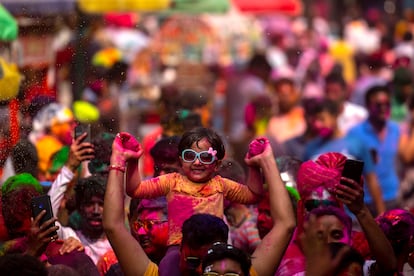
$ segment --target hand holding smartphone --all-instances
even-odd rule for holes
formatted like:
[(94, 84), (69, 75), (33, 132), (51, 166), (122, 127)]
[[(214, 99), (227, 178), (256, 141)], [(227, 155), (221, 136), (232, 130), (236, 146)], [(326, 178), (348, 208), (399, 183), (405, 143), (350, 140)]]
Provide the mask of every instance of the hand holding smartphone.
[(74, 132), (74, 138), (76, 139), (80, 136), (86, 132), (87, 134), (87, 136), (81, 141), (83, 142), (87, 142), (91, 143), (91, 128), (90, 124), (79, 124), (75, 127)]
[[(32, 213), (32, 217), (35, 218), (44, 210), (46, 210), (46, 212), (40, 220), (39, 222), (39, 226), (40, 226), (44, 223), (52, 218), (53, 218), (53, 212), (51, 203), (49, 195), (43, 195), (36, 197), (32, 198), (31, 203)], [(54, 235), (58, 235), (56, 231), (54, 231), (49, 234), (50, 237), (53, 237)], [(53, 221), (48, 227), (48, 228), (56, 226), (54, 222)]]

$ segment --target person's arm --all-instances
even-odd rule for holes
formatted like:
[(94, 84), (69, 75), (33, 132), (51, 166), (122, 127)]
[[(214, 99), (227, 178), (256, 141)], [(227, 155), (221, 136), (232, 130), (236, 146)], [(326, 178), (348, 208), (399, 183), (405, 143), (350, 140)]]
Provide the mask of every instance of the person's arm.
[(260, 167), (254, 166), (248, 166), (248, 175), (246, 184), (249, 189), (254, 195), (259, 196), (263, 195), (264, 191), (263, 190), (263, 176)]
[(377, 265), (376, 268), (382, 273), (386, 273), (383, 275), (388, 275), (387, 272), (395, 272), (397, 268), (397, 262), (396, 257), (393, 253), (393, 248), (385, 235), (372, 216), (368, 208), (364, 205), (363, 196), (363, 190), (362, 185), (348, 178), (342, 178), (342, 180), (347, 182), (347, 185), (338, 184), (336, 188), (337, 199), (345, 204), (348, 208), (356, 217), (365, 235), (372, 254), (376, 260)]
[(250, 161), (255, 161), (259, 162), (266, 181), (269, 187), (271, 215), (273, 220), (273, 226), (269, 233), (265, 236), (252, 255), (252, 265), (258, 275), (274, 275), (288, 245), (296, 225), (295, 216), (290, 198), (282, 180), (274, 158), (272, 150), (268, 143), (263, 153), (251, 158)]
[(126, 169), (126, 192), (129, 196), (133, 197), (135, 192), (139, 186), (141, 182), (141, 176), (139, 170), (139, 158), (143, 155), (143, 150), (141, 146), (137, 140), (131, 134), (124, 132), (118, 133), (115, 139), (117, 143), (118, 150), (117, 154), (111, 157), (111, 165)]
[(403, 163), (409, 163), (413, 161), (414, 159), (414, 131), (412, 135), (402, 134), (399, 142), (398, 149), (398, 153), (400, 158)]
[[(140, 245), (126, 228), (124, 218), (125, 218), (124, 209), (124, 173), (116, 169), (111, 169), (109, 173), (105, 195), (103, 217), (103, 224), (105, 232), (117, 257), (125, 275), (144, 275), (150, 262), (148, 257)], [(125, 159), (122, 159), (123, 154), (116, 149), (116, 145), (114, 145), (110, 164), (123, 165), (117, 162), (125, 162)], [(116, 137), (114, 143), (119, 142)]]
[(366, 174), (365, 177), (368, 189), (375, 205), (378, 214), (381, 214), (386, 211), (385, 203), (384, 202), (380, 185), (377, 177), (375, 173), (371, 172)]
[(67, 188), (67, 184), (73, 179), (79, 166), (83, 161), (90, 160), (94, 158), (94, 153), (93, 144), (81, 141), (88, 135), (84, 133), (76, 139), (72, 141), (70, 148), (68, 160), (59, 173), (48, 192), (52, 205), (53, 214), (57, 214)]

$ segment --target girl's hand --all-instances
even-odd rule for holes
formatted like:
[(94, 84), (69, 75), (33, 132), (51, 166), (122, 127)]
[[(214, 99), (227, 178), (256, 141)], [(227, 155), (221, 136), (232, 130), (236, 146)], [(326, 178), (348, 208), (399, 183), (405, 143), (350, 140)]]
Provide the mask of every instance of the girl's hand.
[(143, 155), (143, 150), (139, 142), (130, 133), (122, 132), (117, 134), (114, 140), (112, 147), (112, 155), (116, 157), (113, 161), (120, 165), (125, 165), (125, 162), (131, 159), (138, 159)]
[(58, 219), (52, 218), (46, 221), (42, 225), (38, 226), (42, 217), (47, 213), (44, 209), (38, 216), (32, 220), (30, 231), (28, 234), (28, 245), (27, 254), (38, 257), (43, 253), (50, 242), (58, 239), (56, 232), (60, 227), (51, 225)]
[(75, 250), (78, 251), (83, 251), (84, 249), (84, 247), (82, 243), (77, 239), (73, 237), (70, 237), (65, 240), (63, 240), (63, 244), (61, 246), (59, 250), (59, 253), (62, 255), (66, 253), (69, 253)]

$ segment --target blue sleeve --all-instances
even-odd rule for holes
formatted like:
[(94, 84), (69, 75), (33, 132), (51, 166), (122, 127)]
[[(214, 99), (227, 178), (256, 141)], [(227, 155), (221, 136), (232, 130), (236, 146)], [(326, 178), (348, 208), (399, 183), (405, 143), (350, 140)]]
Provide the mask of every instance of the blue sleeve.
[(361, 161), (362, 159), (364, 162), (364, 167), (363, 171), (364, 175), (368, 174), (369, 173), (375, 172), (375, 164), (372, 156), (370, 152), (368, 147), (363, 143), (359, 141), (354, 141), (358, 143)]

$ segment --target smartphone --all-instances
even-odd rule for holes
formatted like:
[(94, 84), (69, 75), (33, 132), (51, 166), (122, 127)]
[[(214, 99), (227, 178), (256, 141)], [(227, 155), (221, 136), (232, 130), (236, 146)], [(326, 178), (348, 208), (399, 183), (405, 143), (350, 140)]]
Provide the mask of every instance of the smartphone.
[[(31, 203), (32, 213), (32, 217), (34, 218), (38, 216), (42, 211), (42, 210), (46, 210), (46, 212), (39, 222), (39, 226), (43, 224), (46, 221), (52, 218), (53, 218), (53, 212), (51, 203), (50, 198), (50, 196), (46, 194), (47, 195), (43, 195), (36, 197), (32, 198)], [(54, 232), (50, 233), (49, 236), (53, 236), (58, 234), (55, 230)], [(55, 222), (49, 226), (50, 227), (51, 227), (55, 226)]]
[(85, 133), (86, 131), (87, 135), (83, 141), (81, 142), (91, 142), (91, 128), (90, 124), (79, 124), (75, 127), (74, 132), (74, 138), (76, 139), (84, 133)]
[[(360, 160), (348, 159), (347, 159), (344, 166), (342, 173), (342, 177), (345, 177), (353, 180), (359, 183), (362, 175), (364, 164), (364, 162)], [(340, 183), (345, 185), (348, 183), (344, 182)]]

